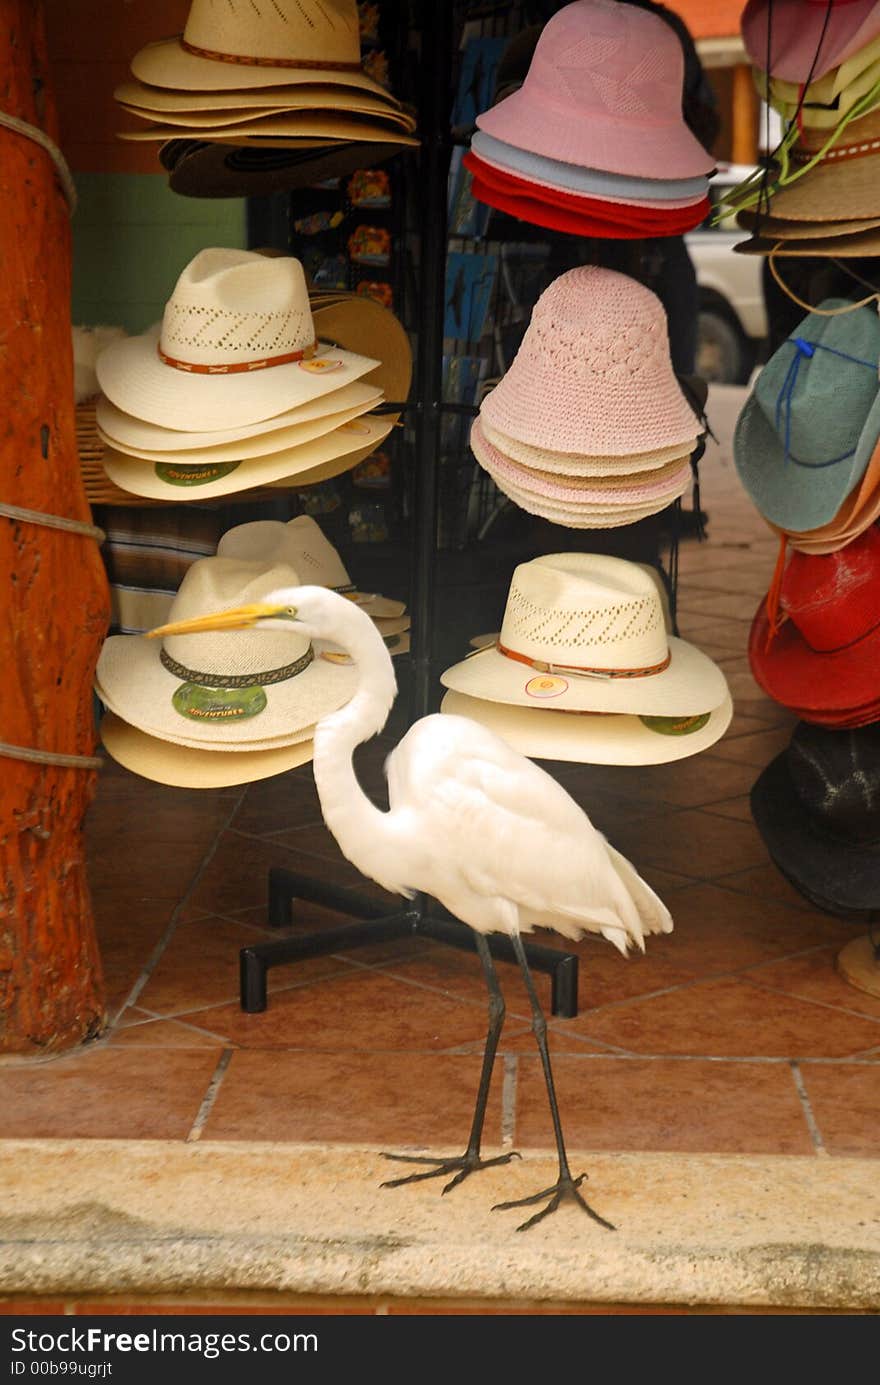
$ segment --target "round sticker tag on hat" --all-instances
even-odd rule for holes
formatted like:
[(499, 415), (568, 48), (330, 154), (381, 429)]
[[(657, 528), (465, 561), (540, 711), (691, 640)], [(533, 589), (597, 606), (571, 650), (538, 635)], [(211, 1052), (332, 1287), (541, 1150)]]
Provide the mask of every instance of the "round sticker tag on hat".
[(567, 681), (563, 678), (545, 674), (531, 679), (525, 685), (525, 692), (531, 697), (539, 699), (546, 699), (559, 696), (567, 690), (569, 685)]
[(705, 713), (684, 717), (665, 717), (641, 716), (640, 720), (647, 729), (660, 735), (669, 736), (685, 736), (693, 734), (701, 730), (709, 723), (710, 713)]
[(191, 720), (201, 722), (241, 720), (258, 716), (267, 706), (266, 692), (261, 686), (255, 685), (243, 689), (209, 688), (193, 683), (184, 683), (172, 694), (172, 705), (179, 714)]

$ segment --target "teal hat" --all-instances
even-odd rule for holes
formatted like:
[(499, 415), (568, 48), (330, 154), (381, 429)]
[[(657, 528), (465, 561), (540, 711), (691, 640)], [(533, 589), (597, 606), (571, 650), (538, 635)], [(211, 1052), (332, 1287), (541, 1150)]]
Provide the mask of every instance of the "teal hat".
[[(806, 531), (828, 523), (865, 472), (880, 435), (880, 318), (874, 304), (830, 317), (811, 312), (765, 364), (739, 417), (734, 434), (734, 461), (742, 483), (762, 515), (783, 530)], [(819, 306), (825, 310), (849, 307), (844, 299), (828, 299)]]

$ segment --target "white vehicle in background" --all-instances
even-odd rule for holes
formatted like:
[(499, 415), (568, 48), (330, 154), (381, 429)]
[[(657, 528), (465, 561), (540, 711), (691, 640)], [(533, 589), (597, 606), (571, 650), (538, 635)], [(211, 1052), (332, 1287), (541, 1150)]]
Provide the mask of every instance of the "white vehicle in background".
[[(732, 215), (715, 225), (710, 220), (684, 237), (696, 271), (700, 301), (696, 372), (708, 381), (746, 384), (764, 346), (768, 328), (762, 285), (763, 256), (735, 254), (732, 247), (749, 234), (737, 227)], [(755, 170), (752, 165), (720, 164), (709, 185), (709, 196), (714, 208), (724, 195)]]

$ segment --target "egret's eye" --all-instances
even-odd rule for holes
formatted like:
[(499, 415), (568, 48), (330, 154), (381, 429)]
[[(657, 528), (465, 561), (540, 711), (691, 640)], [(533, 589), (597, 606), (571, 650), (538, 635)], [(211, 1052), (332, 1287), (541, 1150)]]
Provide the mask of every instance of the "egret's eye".
[(289, 618), (295, 619), (297, 615), (297, 609), (293, 607), (285, 608), (284, 615)]

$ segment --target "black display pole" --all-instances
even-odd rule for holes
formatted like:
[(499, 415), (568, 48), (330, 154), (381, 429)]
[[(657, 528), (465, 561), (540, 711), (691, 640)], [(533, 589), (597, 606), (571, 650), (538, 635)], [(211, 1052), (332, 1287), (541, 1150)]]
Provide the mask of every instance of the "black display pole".
[[(449, 108), (451, 89), (453, 5), (446, 0), (425, 5), (419, 62), (421, 103), (420, 117), (419, 236), (416, 397), (407, 412), (414, 412), (416, 436), (413, 497), (412, 612), (412, 721), (429, 713), (433, 682), (432, 653), (435, 605), (438, 457), (442, 412), (442, 373), (447, 225), (447, 181), (450, 149)], [(243, 948), (240, 953), (240, 997), (242, 1009), (253, 1014), (267, 1009), (267, 971), (276, 966), (415, 933), (469, 951), (476, 951), (474, 931), (422, 896), (391, 914), (374, 898), (279, 867), (269, 871), (269, 924), (277, 928), (291, 925), (293, 901), (311, 902), (347, 914), (361, 922)], [(577, 1015), (578, 961), (576, 954), (530, 943), (525, 950), (531, 968), (551, 975), (551, 1012), (567, 1019)], [(493, 957), (515, 963), (517, 959), (509, 936), (491, 933), (487, 939)]]

